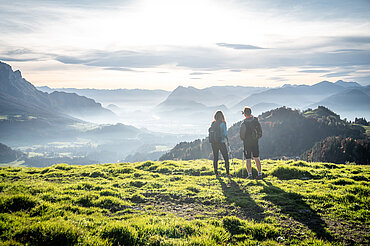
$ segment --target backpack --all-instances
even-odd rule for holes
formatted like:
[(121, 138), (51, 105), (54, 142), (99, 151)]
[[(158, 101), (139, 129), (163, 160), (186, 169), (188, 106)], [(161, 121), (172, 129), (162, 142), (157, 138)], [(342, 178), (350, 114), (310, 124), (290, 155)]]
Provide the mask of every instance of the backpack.
[[(259, 123), (257, 118), (252, 119), (254, 120), (244, 120), (242, 124), (240, 134), (241, 138), (243, 141), (250, 140), (256, 140), (262, 137), (262, 131)], [(243, 130), (243, 126), (244, 124), (244, 128)]]
[(211, 126), (208, 130), (209, 134), (209, 142), (212, 143), (220, 143), (222, 139), (221, 136), (221, 132), (220, 123), (218, 123), (215, 121), (213, 122), (212, 122)]

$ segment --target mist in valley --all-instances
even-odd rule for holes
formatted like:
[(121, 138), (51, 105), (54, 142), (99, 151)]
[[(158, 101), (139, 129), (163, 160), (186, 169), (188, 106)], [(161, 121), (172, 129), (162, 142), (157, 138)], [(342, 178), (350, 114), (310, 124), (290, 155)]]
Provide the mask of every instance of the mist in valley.
[(207, 137), (208, 129), (216, 111), (223, 110), (229, 128), (243, 119), (241, 112), (244, 106), (250, 106), (255, 116), (267, 111), (284, 106), (299, 110), (305, 110), (312, 107), (325, 106), (339, 114), (341, 118), (350, 121), (357, 117), (370, 118), (370, 87), (351, 82), (338, 81), (334, 82), (325, 81), (312, 85), (286, 85), (276, 88), (232, 86), (214, 86), (201, 89), (193, 87), (178, 86), (174, 91), (134, 89), (118, 89), (114, 90), (36, 87), (23, 78), (20, 71), (14, 71), (7, 63), (0, 63), (1, 95), (2, 102), (0, 109), (1, 142), (15, 151), (13, 165), (45, 166), (63, 162), (71, 164), (86, 164), (131, 161), (158, 160), (179, 143), (188, 142)]

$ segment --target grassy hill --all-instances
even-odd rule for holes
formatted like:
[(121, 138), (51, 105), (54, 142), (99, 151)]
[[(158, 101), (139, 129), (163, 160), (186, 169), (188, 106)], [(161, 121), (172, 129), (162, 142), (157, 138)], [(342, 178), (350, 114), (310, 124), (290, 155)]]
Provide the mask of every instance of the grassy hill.
[[(217, 178), (213, 175), (211, 161), (207, 160), (126, 163), (83, 166), (73, 166), (62, 164), (44, 168), (8, 167), (0, 168), (0, 241), (5, 245), (262, 245), (335, 245), (369, 244), (369, 191), (370, 167), (366, 166), (323, 163), (311, 163), (300, 161), (282, 161), (262, 160), (263, 170), (266, 177), (262, 180), (248, 180), (242, 177), (241, 160), (235, 160), (235, 171), (238, 176), (231, 179), (224, 177)], [(234, 166), (230, 166), (233, 174)]]

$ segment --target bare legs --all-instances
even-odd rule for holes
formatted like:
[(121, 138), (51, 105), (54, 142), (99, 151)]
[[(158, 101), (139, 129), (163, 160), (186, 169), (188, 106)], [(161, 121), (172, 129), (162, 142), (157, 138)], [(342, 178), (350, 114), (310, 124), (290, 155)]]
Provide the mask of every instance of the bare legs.
[[(262, 175), (261, 163), (259, 157), (254, 157), (254, 158), (258, 172), (258, 175)], [(248, 176), (251, 176), (252, 174), (251, 159), (246, 159), (246, 166), (248, 174)]]

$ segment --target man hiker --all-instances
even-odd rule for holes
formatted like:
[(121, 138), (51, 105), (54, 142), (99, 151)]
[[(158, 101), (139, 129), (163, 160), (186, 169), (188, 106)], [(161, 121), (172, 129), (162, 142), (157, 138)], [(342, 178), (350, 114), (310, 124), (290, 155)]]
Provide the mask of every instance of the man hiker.
[(261, 126), (257, 118), (252, 116), (251, 112), (251, 108), (245, 107), (242, 112), (245, 118), (240, 127), (240, 137), (244, 144), (244, 154), (246, 161), (246, 166), (248, 174), (248, 179), (252, 179), (252, 172), (251, 161), (252, 153), (254, 158), (258, 172), (258, 179), (262, 179), (262, 174), (261, 163), (259, 157), (259, 150), (258, 139), (262, 137), (262, 131)]

